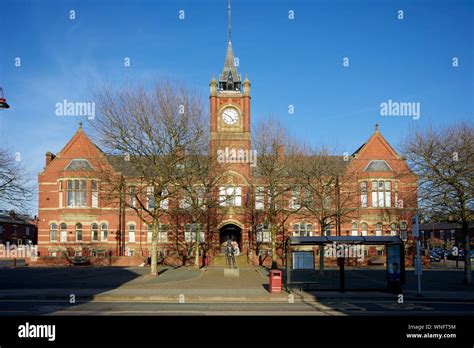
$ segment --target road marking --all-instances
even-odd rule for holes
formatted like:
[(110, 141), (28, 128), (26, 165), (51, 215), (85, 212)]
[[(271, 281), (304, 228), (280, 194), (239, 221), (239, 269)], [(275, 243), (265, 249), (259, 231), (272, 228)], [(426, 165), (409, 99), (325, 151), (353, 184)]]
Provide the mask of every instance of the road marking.
[(434, 310), (434, 308), (428, 307), (423, 306), (412, 303), (408, 303), (398, 304), (399, 303), (386, 304), (374, 303), (377, 305), (381, 307), (387, 308), (395, 310)]
[(330, 306), (329, 308), (333, 310), (340, 310), (348, 312), (352, 312), (356, 311), (361, 312), (366, 312), (367, 310), (366, 308), (360, 307), (352, 304), (348, 302), (329, 302), (324, 304)]

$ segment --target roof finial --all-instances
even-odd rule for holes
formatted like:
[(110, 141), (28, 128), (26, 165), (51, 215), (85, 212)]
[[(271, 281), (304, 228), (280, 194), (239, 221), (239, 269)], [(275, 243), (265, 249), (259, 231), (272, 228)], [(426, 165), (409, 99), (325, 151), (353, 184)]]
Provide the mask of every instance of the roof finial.
[(378, 131), (379, 129), (379, 125), (377, 122), (375, 125), (375, 131)]
[(81, 122), (79, 122), (79, 128), (82, 129), (83, 127), (83, 123)]
[(230, 0), (228, 0), (228, 28), (229, 44), (232, 40), (231, 35), (231, 9)]

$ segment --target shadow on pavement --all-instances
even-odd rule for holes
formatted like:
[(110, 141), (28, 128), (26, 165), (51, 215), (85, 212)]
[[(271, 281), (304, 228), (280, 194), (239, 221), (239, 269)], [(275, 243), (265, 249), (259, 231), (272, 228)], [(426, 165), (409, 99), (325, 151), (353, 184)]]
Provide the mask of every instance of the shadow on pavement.
[(48, 314), (63, 310), (89, 302), (97, 295), (120, 288), (139, 289), (147, 285), (164, 283), (196, 277), (199, 273), (182, 269), (170, 268), (160, 268), (158, 277), (150, 276), (150, 267), (95, 267), (82, 266), (78, 267), (32, 267), (6, 268), (0, 269), (0, 311), (6, 315), (41, 315)]

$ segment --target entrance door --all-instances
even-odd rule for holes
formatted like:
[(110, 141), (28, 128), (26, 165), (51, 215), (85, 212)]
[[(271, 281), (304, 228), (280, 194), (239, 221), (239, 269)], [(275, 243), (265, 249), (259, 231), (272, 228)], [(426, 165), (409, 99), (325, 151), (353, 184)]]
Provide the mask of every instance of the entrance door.
[(238, 243), (240, 249), (241, 247), (241, 228), (233, 224), (229, 224), (222, 227), (221, 226), (220, 233), (220, 239), (221, 251), (223, 250), (222, 248), (224, 247), (228, 240), (234, 241)]

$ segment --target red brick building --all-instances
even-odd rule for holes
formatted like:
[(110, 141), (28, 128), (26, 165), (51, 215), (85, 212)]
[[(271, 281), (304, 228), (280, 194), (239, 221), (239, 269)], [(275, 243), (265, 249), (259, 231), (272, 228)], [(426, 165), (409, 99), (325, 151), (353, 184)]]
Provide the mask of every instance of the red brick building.
[[(419, 225), (420, 235), (421, 240), (425, 247), (429, 247), (429, 240), (432, 238), (440, 239), (443, 243), (442, 247), (448, 247), (464, 245), (464, 242), (462, 236), (462, 225), (458, 223), (450, 222), (434, 222), (432, 223), (423, 223)], [(471, 221), (469, 225), (469, 233), (471, 244), (472, 246), (474, 243), (474, 221)]]
[(4, 244), (17, 245), (17, 246), (30, 244), (37, 245), (37, 223), (36, 219), (26, 215), (18, 214), (13, 211), (0, 211), (0, 244)]
[[(105, 155), (89, 138), (81, 126), (64, 148), (56, 154), (46, 153), (46, 166), (38, 176), (39, 186), (39, 251), (41, 256), (56, 256), (65, 249), (71, 254), (96, 255), (109, 253), (131, 255), (148, 255), (151, 243), (151, 232), (148, 225), (140, 221), (132, 209), (119, 210), (116, 205), (107, 204), (102, 198), (100, 177), (96, 169), (105, 165), (127, 176), (126, 169), (110, 156)], [(339, 226), (329, 226), (324, 233), (346, 235), (399, 235), (405, 240), (411, 227), (411, 217), (416, 209), (417, 179), (408, 167), (404, 159), (398, 155), (377, 128), (361, 147), (348, 157), (348, 168), (357, 173), (353, 178), (353, 184), (359, 191), (353, 203), (357, 213), (348, 221), (340, 221)], [(253, 192), (252, 187), (258, 186), (258, 179), (253, 177), (251, 163), (235, 163), (230, 165), (226, 184), (218, 189), (220, 195), (226, 197), (228, 188), (232, 188), (232, 194), (226, 198), (227, 206), (226, 213), (217, 215), (202, 229), (201, 236), (206, 254), (210, 256), (219, 253), (221, 242), (231, 238), (237, 241), (243, 254), (255, 255), (257, 242), (264, 245), (270, 242), (268, 227), (263, 224), (256, 226), (252, 219), (253, 211), (260, 209), (268, 202), (266, 196)], [(210, 83), (210, 145), (213, 152), (225, 147), (240, 153), (249, 153), (251, 149), (251, 85), (248, 78), (242, 79), (235, 66), (232, 43), (229, 39), (224, 68), (217, 81), (214, 77)], [(159, 249), (164, 255), (192, 256), (193, 230), (186, 217), (172, 216), (167, 221), (163, 221), (159, 234)], [(283, 240), (283, 235), (319, 235), (320, 228), (314, 220), (295, 215), (289, 218), (280, 234), (278, 240)], [(126, 200), (132, 199), (128, 191)], [(169, 202), (170, 207), (177, 202)]]

